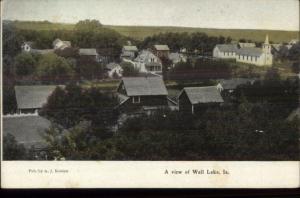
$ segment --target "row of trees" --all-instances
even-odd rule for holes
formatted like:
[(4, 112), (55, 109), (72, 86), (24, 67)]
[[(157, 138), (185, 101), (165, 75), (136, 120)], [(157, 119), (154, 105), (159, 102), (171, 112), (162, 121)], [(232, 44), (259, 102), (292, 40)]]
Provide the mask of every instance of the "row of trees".
[(213, 49), (217, 43), (218, 44), (230, 43), (232, 39), (229, 37), (226, 38), (222, 36), (216, 37), (206, 35), (208, 34), (198, 32), (192, 33), (186, 33), (188, 32), (180, 33), (174, 33), (170, 32), (168, 33), (162, 33), (155, 35), (147, 37), (140, 43), (140, 47), (143, 48), (151, 47), (154, 44), (160, 43), (161, 44), (167, 44), (172, 50), (177, 51), (178, 51), (183, 48), (186, 48), (188, 52), (194, 52), (194, 50), (198, 50), (200, 54), (211, 54)]

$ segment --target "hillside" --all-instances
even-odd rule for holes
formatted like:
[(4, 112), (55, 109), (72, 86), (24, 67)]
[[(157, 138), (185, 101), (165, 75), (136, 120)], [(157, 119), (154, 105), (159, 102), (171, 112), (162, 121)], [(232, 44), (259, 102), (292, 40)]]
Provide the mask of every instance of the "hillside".
[[(250, 39), (256, 41), (262, 41), (265, 39), (265, 35), (268, 34), (271, 41), (275, 43), (286, 42), (290, 41), (292, 39), (299, 38), (299, 32), (295, 31), (289, 31), (267, 30), (255, 30), (233, 29), (219, 29), (201, 28), (179, 27), (165, 27), (143, 26), (118, 26), (104, 25), (107, 27), (115, 30), (125, 36), (131, 37), (135, 39), (141, 40), (146, 37), (156, 34), (167, 32), (190, 32), (188, 33), (197, 32), (201, 32), (205, 33), (210, 36), (222, 36), (227, 37), (229, 36), (235, 40), (242, 39), (240, 38)], [(47, 30), (52, 30), (65, 29), (70, 30), (74, 28), (74, 24), (59, 23), (41, 22), (32, 22), (18, 21), (14, 21), (17, 28), (22, 29)]]

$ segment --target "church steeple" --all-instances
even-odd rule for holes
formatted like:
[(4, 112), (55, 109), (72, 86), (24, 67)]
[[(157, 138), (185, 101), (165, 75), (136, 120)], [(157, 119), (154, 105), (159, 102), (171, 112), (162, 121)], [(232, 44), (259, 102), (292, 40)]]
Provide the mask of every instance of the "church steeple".
[(271, 53), (271, 45), (269, 43), (269, 38), (267, 33), (264, 44), (263, 45), (263, 49), (264, 53), (269, 54)]
[(265, 44), (269, 44), (269, 38), (267, 33), (265, 40)]

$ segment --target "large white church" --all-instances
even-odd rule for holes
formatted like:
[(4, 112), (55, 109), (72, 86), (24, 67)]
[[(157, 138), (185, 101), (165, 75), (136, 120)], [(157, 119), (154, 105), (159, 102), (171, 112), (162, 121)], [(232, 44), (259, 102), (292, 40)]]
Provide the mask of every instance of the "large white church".
[(273, 64), (273, 56), (271, 52), (271, 45), (269, 42), (268, 34), (266, 37), (264, 44), (263, 42), (262, 48), (252, 47), (240, 47), (236, 44), (217, 44), (213, 50), (213, 57), (217, 58), (228, 59), (234, 59), (238, 62), (240, 62), (261, 66), (269, 66)]

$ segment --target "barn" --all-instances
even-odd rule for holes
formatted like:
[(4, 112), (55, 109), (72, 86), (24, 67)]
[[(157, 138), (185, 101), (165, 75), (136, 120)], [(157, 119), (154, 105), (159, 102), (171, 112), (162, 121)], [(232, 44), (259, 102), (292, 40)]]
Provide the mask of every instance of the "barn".
[(219, 91), (216, 86), (207, 86), (205, 87), (185, 87), (181, 92), (178, 97), (179, 112), (180, 111), (185, 112), (189, 112), (193, 114), (199, 112), (200, 109), (204, 107), (204, 108), (208, 107), (217, 106), (224, 102), (224, 101)]

